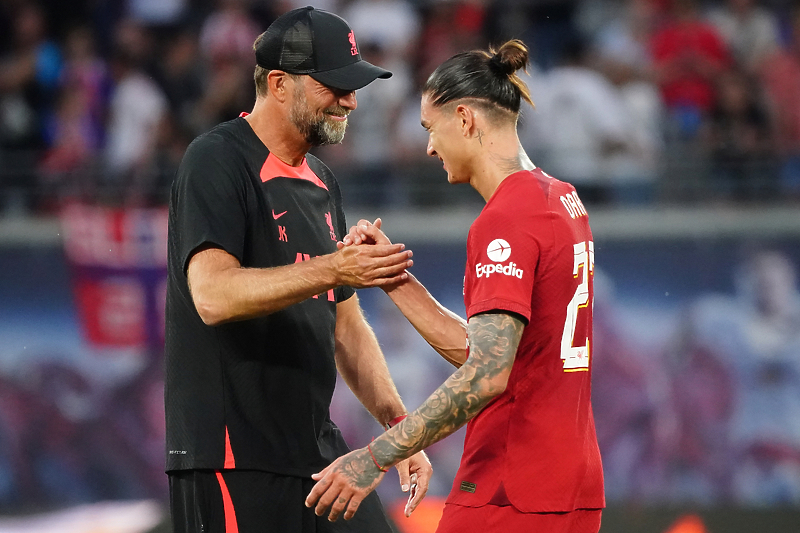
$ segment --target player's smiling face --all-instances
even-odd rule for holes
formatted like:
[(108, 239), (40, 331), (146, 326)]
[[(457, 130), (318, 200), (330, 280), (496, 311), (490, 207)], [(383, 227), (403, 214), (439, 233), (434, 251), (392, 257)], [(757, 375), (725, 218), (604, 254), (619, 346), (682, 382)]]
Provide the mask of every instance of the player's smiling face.
[(452, 105), (434, 106), (429, 95), (425, 94), (422, 98), (421, 107), (421, 123), (428, 133), (429, 137), (427, 148), (427, 154), (441, 160), (450, 183), (468, 183), (470, 179), (470, 172), (467, 164), (468, 160), (465, 153), (466, 145), (464, 136), (459, 124), (458, 118)]
[(309, 76), (301, 76), (295, 79), (294, 101), (291, 112), (291, 119), (310, 144), (314, 146), (339, 143), (343, 140), (347, 125), (347, 117), (352, 110), (356, 109), (357, 103), (354, 91), (344, 91), (329, 87), (315, 80)]

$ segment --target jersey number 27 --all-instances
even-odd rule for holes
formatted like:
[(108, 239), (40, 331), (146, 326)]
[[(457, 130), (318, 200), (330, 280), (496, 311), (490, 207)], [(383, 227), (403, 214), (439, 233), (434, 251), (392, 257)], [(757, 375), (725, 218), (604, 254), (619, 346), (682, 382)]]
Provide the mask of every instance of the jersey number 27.
[(592, 241), (574, 244), (574, 259), (573, 276), (577, 278), (580, 274), (581, 280), (568, 306), (561, 344), (561, 358), (563, 362), (564, 372), (588, 371), (590, 354), (589, 338), (575, 339), (576, 326), (580, 309), (592, 304), (590, 300), (589, 277), (593, 273), (594, 261), (594, 246)]

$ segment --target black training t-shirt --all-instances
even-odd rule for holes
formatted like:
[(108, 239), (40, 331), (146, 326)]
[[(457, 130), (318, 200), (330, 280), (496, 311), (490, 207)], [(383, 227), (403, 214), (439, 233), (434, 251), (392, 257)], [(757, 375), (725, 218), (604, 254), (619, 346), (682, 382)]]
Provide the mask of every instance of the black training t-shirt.
[(331, 170), (310, 154), (300, 167), (291, 167), (270, 154), (244, 118), (223, 123), (196, 139), (187, 149), (172, 188), (169, 217), (167, 302), (166, 307), (166, 388), (167, 470), (240, 468), (265, 470), (288, 475), (309, 476), (348, 450), (328, 413), (335, 384), (334, 337), (337, 303), (354, 295), (350, 287), (339, 287), (267, 316), (213, 327), (204, 325), (196, 310), (188, 288), (186, 272), (190, 257), (201, 246), (219, 247), (237, 258), (243, 267), (258, 268), (279, 267), (333, 252), (346, 230), (339, 189)]

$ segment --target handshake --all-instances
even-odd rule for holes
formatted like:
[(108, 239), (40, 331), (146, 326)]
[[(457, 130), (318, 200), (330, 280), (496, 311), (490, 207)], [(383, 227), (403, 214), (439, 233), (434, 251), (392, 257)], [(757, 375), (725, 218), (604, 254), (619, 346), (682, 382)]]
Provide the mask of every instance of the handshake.
[(377, 218), (374, 223), (361, 219), (337, 245), (337, 252), (333, 255), (335, 259), (335, 268), (339, 276), (340, 284), (357, 288), (380, 287), (388, 291), (407, 280), (409, 275), (405, 270), (413, 265), (413, 252), (405, 249), (405, 244), (393, 244), (381, 230), (381, 219)]

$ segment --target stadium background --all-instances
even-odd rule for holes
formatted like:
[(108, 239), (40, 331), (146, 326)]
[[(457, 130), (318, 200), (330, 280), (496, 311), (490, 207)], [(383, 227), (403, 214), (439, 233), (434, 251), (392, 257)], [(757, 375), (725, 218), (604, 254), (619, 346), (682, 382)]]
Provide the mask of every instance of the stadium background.
[[(360, 90), (344, 146), (316, 150), (340, 177), (349, 221), (382, 215), (388, 234), (416, 251), (414, 272), (446, 306), (463, 314), (462, 287), (465, 233), (483, 204), (469, 187), (448, 187), (439, 164), (423, 155), (427, 136), (418, 123), (419, 87), (434, 66), (458, 51), (520, 36), (533, 50), (528, 79), (538, 109), (526, 111), (520, 129), (525, 150), (549, 173), (576, 184), (590, 212), (597, 247), (594, 404), (610, 503), (602, 531), (655, 533), (792, 532), (800, 530), (800, 127), (800, 10), (789, 0), (754, 1), (626, 0), (330, 0), (317, 2), (240, 0), (78, 0), (73, 2), (2, 0), (0, 4), (0, 532), (167, 532), (164, 510), (162, 344), (167, 190), (184, 149), (194, 136), (252, 106), (252, 40), (281, 12), (307, 3), (342, 14), (354, 29), (365, 57), (394, 71), (395, 77)], [(407, 406), (417, 406), (451, 371), (378, 291), (359, 291)], [(430, 448), (435, 476), (426, 507), (397, 525), (405, 533), (429, 531), (457, 467), (463, 432)], [(340, 383), (331, 414), (353, 446), (360, 446), (381, 430)], [(378, 490), (394, 513), (403, 499), (391, 474)]]

